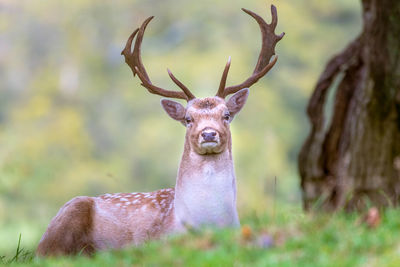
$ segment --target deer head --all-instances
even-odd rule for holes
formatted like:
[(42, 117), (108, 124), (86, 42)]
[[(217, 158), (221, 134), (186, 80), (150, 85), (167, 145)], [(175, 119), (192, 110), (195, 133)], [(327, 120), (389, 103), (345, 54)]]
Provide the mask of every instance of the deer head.
[[(256, 66), (251, 76), (246, 80), (240, 84), (227, 87), (226, 82), (230, 64), (230, 57), (225, 67), (216, 96), (199, 99), (194, 96), (188, 88), (175, 77), (169, 69), (167, 69), (169, 76), (177, 86), (181, 88), (181, 92), (167, 90), (153, 85), (144, 67), (141, 57), (141, 45), (146, 27), (153, 17), (150, 17), (144, 21), (140, 28), (136, 29), (129, 38), (124, 49), (121, 54), (124, 55), (126, 62), (132, 70), (134, 76), (137, 75), (141, 81), (141, 85), (146, 88), (151, 93), (170, 98), (185, 99), (188, 103), (186, 108), (179, 103), (164, 98), (161, 102), (163, 107), (170, 117), (182, 123), (187, 129), (186, 140), (192, 150), (201, 155), (208, 154), (215, 154), (220, 153), (230, 146), (231, 140), (229, 124), (237, 113), (241, 110), (247, 99), (249, 92), (248, 88), (254, 84), (270, 70), (275, 64), (278, 58), (276, 55), (271, 62), (271, 58), (275, 55), (275, 47), (278, 41), (282, 39), (285, 34), (275, 35), (275, 29), (277, 25), (277, 12), (275, 6), (271, 5), (272, 23), (268, 25), (261, 17), (251, 11), (245, 9), (241, 9), (254, 18), (257, 22), (260, 28), (262, 35), (262, 45)], [(132, 42), (137, 34), (133, 51), (131, 51)], [(232, 93), (234, 95), (225, 102), (225, 98)]]
[(161, 101), (163, 107), (170, 117), (180, 122), (185, 125), (187, 130), (186, 135), (186, 142), (192, 150), (201, 155), (208, 154), (213, 154), (220, 153), (228, 148), (231, 139), (229, 125), (233, 118), (243, 106), (247, 98), (249, 89), (242, 89), (230, 98), (226, 103), (224, 99), (217, 97), (210, 97), (202, 99), (194, 99), (189, 101), (186, 109), (179, 103), (165, 99)]

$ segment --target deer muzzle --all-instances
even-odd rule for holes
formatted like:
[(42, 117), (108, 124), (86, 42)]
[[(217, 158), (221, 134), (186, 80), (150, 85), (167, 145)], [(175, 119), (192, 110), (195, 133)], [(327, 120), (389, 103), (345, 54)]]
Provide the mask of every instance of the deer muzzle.
[(212, 128), (208, 127), (201, 131), (200, 138), (200, 143), (202, 148), (210, 148), (215, 147), (220, 144), (220, 140), (218, 132)]

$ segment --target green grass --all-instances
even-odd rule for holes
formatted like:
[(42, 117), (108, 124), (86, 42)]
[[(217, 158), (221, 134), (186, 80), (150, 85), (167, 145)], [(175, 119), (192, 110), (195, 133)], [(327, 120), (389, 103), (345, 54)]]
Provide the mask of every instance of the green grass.
[(26, 250), (23, 248), (21, 248), (21, 233), (19, 236), (17, 245), (14, 256), (11, 258), (10, 259), (6, 259), (6, 256), (1, 256), (0, 254), (0, 264), (5, 264), (24, 263), (31, 263), (34, 257), (34, 253)]
[[(242, 230), (234, 230), (230, 229), (217, 231), (207, 229), (200, 232), (193, 232), (183, 235), (170, 237), (163, 240), (147, 243), (142, 246), (116, 251), (111, 251), (98, 253), (92, 258), (84, 257), (39, 259), (24, 251), (18, 246), (14, 258), (2, 258), (2, 263), (9, 264), (13, 266), (25, 265), (40, 266), (400, 266), (400, 210), (389, 209), (381, 213), (381, 222), (377, 228), (370, 228), (363, 222), (362, 216), (354, 213), (318, 214), (306, 214), (299, 210), (291, 210), (279, 211), (273, 216), (264, 216), (250, 215), (242, 220)], [(268, 237), (273, 239), (274, 245), (265, 247), (260, 243)]]

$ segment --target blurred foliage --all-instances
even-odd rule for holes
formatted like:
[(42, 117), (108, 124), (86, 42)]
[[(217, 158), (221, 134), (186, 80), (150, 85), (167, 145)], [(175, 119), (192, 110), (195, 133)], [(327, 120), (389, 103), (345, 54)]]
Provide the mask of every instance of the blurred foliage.
[(300, 203), (296, 162), (297, 154), (308, 131), (308, 125), (304, 112), (308, 97), (326, 61), (357, 35), (361, 27), (360, 8), (358, 0), (319, 1), (315, 0), (279, 1), (249, 0), (218, 1), (148, 0), (115, 1), (95, 0), (35, 0), (0, 0), (0, 251), (8, 248), (7, 240), (15, 240), (20, 231), (31, 246), (37, 243), (47, 224), (64, 202), (77, 195), (96, 195), (108, 192), (147, 191), (174, 185), (178, 165), (183, 148), (184, 128), (166, 116), (159, 104), (160, 97), (149, 94), (132, 75), (120, 54), (128, 36), (149, 15), (157, 16), (149, 25), (143, 44), (143, 59), (154, 84), (175, 89), (165, 70), (168, 66), (199, 98), (215, 94), (226, 59), (232, 55), (232, 66), (228, 80), (228, 84), (236, 84), (248, 77), (254, 68), (260, 45), (260, 33), (256, 23), (239, 9), (244, 6), (270, 20), (269, 4), (277, 5), (279, 20), (277, 32), (286, 31), (286, 36), (277, 46), (278, 63), (270, 73), (251, 89), (248, 104), (232, 124), (234, 158), (238, 180), (238, 205), (240, 214), (252, 212), (260, 213), (270, 210), (274, 201)]

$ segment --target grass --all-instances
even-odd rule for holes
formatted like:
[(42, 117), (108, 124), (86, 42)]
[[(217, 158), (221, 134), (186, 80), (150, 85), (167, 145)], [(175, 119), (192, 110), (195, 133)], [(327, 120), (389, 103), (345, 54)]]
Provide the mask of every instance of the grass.
[(22, 237), (21, 233), (19, 236), (17, 245), (15, 253), (13, 257), (9, 259), (6, 259), (6, 256), (0, 256), (0, 264), (4, 264), (21, 263), (29, 263), (33, 261), (34, 255), (33, 253), (22, 248), (21, 247), (21, 235)]
[(192, 232), (184, 235), (174, 236), (161, 240), (147, 243), (142, 246), (116, 251), (101, 252), (90, 258), (81, 256), (73, 257), (42, 259), (36, 258), (30, 253), (20, 248), (21, 239), (19, 239), (15, 256), (7, 260), (3, 256), (0, 262), (14, 266), (24, 265), (39, 266), (292, 266), (400, 266), (400, 210), (388, 209), (380, 213), (380, 223), (375, 227), (368, 226), (363, 220), (363, 215), (342, 213), (328, 214), (306, 214), (299, 210), (275, 211), (273, 216), (266, 216), (250, 215), (242, 219), (242, 228), (238, 230), (227, 229), (218, 231), (209, 229), (199, 232)]

